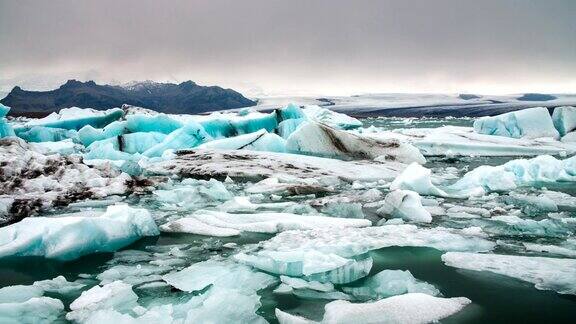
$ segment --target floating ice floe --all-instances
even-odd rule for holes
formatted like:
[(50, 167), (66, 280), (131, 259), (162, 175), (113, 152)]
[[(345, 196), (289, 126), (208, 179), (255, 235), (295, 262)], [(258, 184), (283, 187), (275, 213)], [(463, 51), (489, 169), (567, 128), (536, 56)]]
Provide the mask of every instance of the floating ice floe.
[(169, 206), (174, 206), (180, 208), (199, 208), (229, 200), (233, 198), (233, 196), (227, 189), (223, 183), (213, 179), (207, 180), (185, 179), (179, 185), (169, 189), (161, 189), (153, 191), (153, 193), (157, 200)]
[(360, 300), (376, 300), (402, 294), (413, 293), (422, 293), (434, 296), (441, 294), (433, 285), (417, 280), (409, 271), (395, 270), (383, 270), (366, 279), (358, 286), (342, 287), (343, 291), (351, 295)]
[(254, 151), (282, 152), (286, 152), (286, 141), (281, 137), (273, 133), (269, 133), (264, 129), (256, 132), (224, 139), (214, 140), (200, 145), (197, 149), (213, 149), (236, 150), (242, 150), (242, 149)]
[(338, 323), (355, 323), (359, 324), (378, 323), (408, 323), (413, 324), (435, 322), (458, 312), (471, 302), (469, 299), (463, 297), (453, 298), (441, 298), (419, 293), (404, 294), (406, 295), (395, 296), (374, 302), (368, 303), (351, 303), (347, 301), (336, 301), (329, 303), (325, 306), (325, 312), (322, 322), (317, 322), (311, 321), (304, 318), (288, 314), (276, 308), (276, 317), (281, 324), (290, 324), (323, 323), (327, 324)]
[(111, 309), (122, 313), (126, 313), (131, 311), (138, 306), (137, 301), (138, 297), (132, 289), (132, 286), (121, 281), (117, 281), (101, 286), (96, 286), (82, 293), (80, 297), (73, 301), (70, 305), (71, 312), (66, 315), (67, 320), (77, 322), (89, 322), (90, 317), (99, 310), (106, 310)]
[(576, 259), (566, 259), (524, 256), (470, 253), (450, 252), (442, 255), (442, 260), (449, 266), (464, 269), (478, 271), (487, 271), (529, 282), (535, 285), (536, 289), (547, 290), (552, 290), (562, 294), (576, 294)]
[(122, 204), (108, 207), (105, 213), (99, 217), (87, 216), (41, 217), (27, 218), (15, 224), (0, 229), (0, 257), (17, 256), (39, 256), (64, 260), (71, 260), (87, 254), (98, 252), (111, 252), (128, 245), (145, 236), (154, 236), (159, 234), (158, 228), (148, 211), (141, 209), (134, 209)]
[(554, 126), (551, 115), (545, 107), (536, 107), (507, 113), (492, 117), (481, 117), (474, 122), (474, 130), (478, 133), (482, 134), (502, 136), (516, 138), (537, 138), (546, 137), (559, 138), (559, 133)]
[(19, 302), (12, 302), (0, 303), (0, 322), (8, 324), (35, 323), (54, 323), (61, 317), (64, 310), (64, 305), (60, 300), (48, 297), (34, 297), (25, 301)]
[(297, 229), (302, 230), (317, 228), (326, 228), (335, 227), (339, 228), (356, 227), (364, 227), (372, 225), (369, 220), (361, 219), (351, 219), (309, 215), (300, 215), (285, 213), (232, 214), (221, 212), (204, 210), (196, 212), (188, 217), (181, 218), (160, 226), (160, 230), (168, 232), (181, 232), (215, 236), (231, 236), (240, 235), (241, 231), (264, 233), (276, 233), (284, 231)]
[(386, 215), (390, 215), (393, 217), (400, 218), (406, 221), (430, 223), (432, 220), (432, 216), (422, 205), (420, 195), (414, 191), (406, 190), (394, 190), (385, 197), (384, 204), (381, 208), (377, 210), (377, 213)]
[(388, 140), (382, 139), (375, 139), (364, 137), (344, 131), (335, 129), (319, 123), (309, 122), (305, 122), (298, 127), (288, 138), (286, 145), (288, 151), (294, 153), (331, 157), (361, 159), (373, 159), (379, 157), (379, 160), (386, 161), (395, 161), (405, 163), (417, 162), (418, 163), (425, 163), (425, 159), (419, 151), (413, 146), (393, 138)]
[(333, 284), (329, 282), (323, 283), (316, 281), (308, 281), (301, 278), (296, 278), (285, 276), (280, 276), (282, 283), (273, 292), (277, 294), (292, 294), (298, 297), (307, 299), (350, 300), (352, 299), (352, 297), (342, 292), (336, 290)]
[(164, 275), (162, 279), (172, 286), (180, 290), (190, 292), (196, 292), (201, 291), (209, 286), (226, 289), (241, 289), (248, 293), (253, 293), (277, 283), (278, 281), (276, 277), (260, 272), (255, 271), (247, 266), (228, 261), (218, 261), (211, 260), (197, 263), (196, 263), (182, 270)]

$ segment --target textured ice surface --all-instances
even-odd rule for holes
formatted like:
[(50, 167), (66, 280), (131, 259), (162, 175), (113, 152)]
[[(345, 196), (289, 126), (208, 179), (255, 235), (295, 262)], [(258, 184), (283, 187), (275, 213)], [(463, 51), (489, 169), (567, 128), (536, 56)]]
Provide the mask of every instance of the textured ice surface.
[(482, 117), (474, 122), (474, 128), (477, 133), (483, 134), (503, 136), (516, 138), (520, 138), (524, 137), (531, 138), (547, 137), (558, 138), (559, 134), (555, 128), (551, 117), (547, 109), (542, 107), (537, 107), (503, 114), (492, 117)]
[(430, 223), (432, 220), (432, 216), (422, 205), (420, 195), (414, 191), (406, 190), (394, 190), (385, 197), (384, 205), (377, 211), (380, 214), (385, 214), (408, 221)]
[(198, 208), (229, 200), (233, 198), (233, 196), (227, 189), (223, 183), (213, 179), (207, 180), (184, 179), (179, 186), (169, 189), (160, 189), (153, 192), (157, 200), (169, 206), (172, 206), (184, 208)]
[(216, 288), (235, 289), (241, 290), (249, 294), (254, 293), (278, 282), (277, 278), (264, 273), (255, 271), (247, 266), (227, 261), (216, 261), (211, 260), (197, 263), (196, 263), (182, 270), (162, 276), (163, 280), (172, 286), (180, 290), (189, 292), (200, 291), (211, 285)]
[(0, 228), (0, 257), (13, 256), (40, 256), (65, 260), (75, 259), (83, 255), (98, 252), (113, 251), (130, 244), (144, 236), (154, 236), (159, 234), (158, 229), (148, 211), (141, 209), (134, 209), (122, 204), (108, 207), (107, 212), (98, 217), (88, 216), (50, 217), (41, 217), (27, 218), (18, 223), (6, 227)]
[(5, 118), (0, 118), (0, 138), (2, 138), (10, 136), (15, 136), (15, 133), (12, 126), (9, 124)]
[(275, 289), (274, 292), (280, 294), (293, 294), (299, 297), (307, 299), (327, 299), (331, 300), (335, 299), (344, 300), (351, 300), (352, 297), (342, 292), (335, 290), (333, 283), (323, 283), (316, 281), (308, 281), (304, 279), (285, 276), (280, 276), (282, 284)]
[(431, 170), (428, 169), (416, 163), (412, 163), (399, 175), (393, 181), (390, 186), (390, 190), (409, 190), (425, 195), (446, 196), (449, 195), (433, 184), (431, 178)]
[(543, 237), (562, 238), (567, 236), (572, 233), (567, 227), (563, 226), (562, 222), (557, 220), (551, 219), (536, 220), (532, 219), (523, 219), (513, 215), (507, 215), (503, 216), (495, 216), (489, 219), (475, 221), (482, 227), (484, 231), (493, 234), (511, 236), (530, 236)]
[(384, 270), (366, 279), (360, 286), (348, 287), (343, 287), (343, 291), (361, 300), (375, 300), (408, 293), (422, 293), (434, 296), (439, 295), (439, 291), (433, 285), (417, 280), (408, 270), (404, 271), (400, 270)]
[(450, 252), (442, 255), (442, 260), (449, 266), (470, 270), (479, 271), (487, 271), (515, 278), (532, 283), (537, 289), (546, 290), (552, 290), (564, 294), (576, 294), (576, 259), (565, 259), (507, 255), (467, 253)]
[[(335, 301), (330, 303), (325, 306), (325, 313), (323, 319), (320, 323), (330, 324), (359, 323), (357, 324), (380, 323), (424, 323), (435, 322), (458, 312), (471, 302), (469, 299), (463, 297), (453, 298), (441, 298), (419, 293), (404, 294), (406, 295), (395, 296), (371, 303), (351, 303), (347, 301)], [(281, 324), (316, 323), (303, 318), (286, 313), (276, 308), (276, 316)]]
[(151, 115), (139, 114), (135, 114), (126, 116), (126, 129), (131, 132), (157, 132), (165, 134), (169, 134), (178, 129), (184, 126), (183, 123), (171, 117), (164, 114)]
[(215, 140), (203, 144), (198, 147), (200, 149), (213, 149), (236, 150), (241, 150), (241, 149), (257, 151), (282, 152), (286, 152), (286, 144), (283, 138), (273, 133), (269, 133), (265, 130), (261, 130), (256, 132), (224, 139)]
[(102, 128), (95, 128), (90, 125), (85, 126), (81, 128), (78, 132), (78, 137), (81, 143), (87, 147), (94, 142), (121, 135), (126, 132), (126, 121), (115, 121)]
[(398, 163), (376, 164), (372, 162), (360, 161), (344, 161), (317, 157), (269, 152), (209, 150), (189, 151), (183, 152), (171, 160), (154, 163), (147, 167), (147, 175), (182, 175), (188, 177), (199, 176), (242, 178), (258, 179), (271, 177), (286, 176), (301, 178), (312, 178), (334, 176), (347, 181), (362, 180), (366, 181), (387, 180), (394, 178), (405, 165)]
[(568, 133), (576, 130), (576, 107), (566, 106), (561, 107), (556, 107), (553, 112), (552, 117), (554, 125), (560, 134), (560, 136), (564, 136)]
[(347, 130), (357, 128), (362, 126), (362, 122), (350, 116), (317, 106), (312, 105), (310, 106), (306, 106), (303, 110), (306, 116), (310, 119), (316, 121), (334, 128)]
[(22, 129), (17, 130), (16, 135), (21, 138), (29, 142), (54, 142), (61, 141), (67, 139), (75, 139), (77, 136), (77, 132), (73, 130), (59, 128), (55, 128), (39, 126), (34, 126), (30, 128)]
[(363, 227), (372, 225), (370, 220), (337, 218), (323, 216), (305, 215), (300, 215), (285, 213), (232, 214), (221, 212), (205, 210), (200, 210), (189, 216), (165, 224), (160, 227), (162, 231), (171, 232), (182, 232), (218, 236), (230, 236), (239, 235), (241, 231), (264, 233), (275, 233), (288, 230), (301, 229), (325, 228), (334, 227), (340, 228), (353, 227)]
[(0, 103), (0, 117), (5, 117), (8, 113), (10, 109), (11, 108)]
[(310, 122), (306, 122), (298, 127), (296, 131), (289, 136), (286, 143), (288, 152), (329, 157), (333, 157), (363, 159), (373, 159), (378, 157), (382, 160), (388, 160), (406, 163), (414, 162), (421, 163), (425, 163), (425, 159), (418, 150), (410, 144), (401, 142), (396, 139), (373, 139), (361, 136), (344, 131), (335, 129), (322, 124)]

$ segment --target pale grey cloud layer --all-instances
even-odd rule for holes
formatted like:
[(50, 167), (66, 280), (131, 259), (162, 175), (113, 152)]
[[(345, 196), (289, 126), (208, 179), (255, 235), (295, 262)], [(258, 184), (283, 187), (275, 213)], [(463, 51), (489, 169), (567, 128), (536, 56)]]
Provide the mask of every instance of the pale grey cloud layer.
[(121, 82), (137, 79), (173, 80), (178, 81), (190, 79), (203, 83), (230, 86), (244, 90), (260, 88), (268, 92), (352, 93), (357, 92), (516, 92), (525, 91), (576, 92), (576, 0), (487, 0), (479, 1), (451, 0), (408, 0), (386, 1), (302, 0), (280, 1), (273, 0), (135, 1), (22, 1), (0, 0), (0, 77), (6, 85), (17, 82), (34, 85), (71, 77), (96, 79), (103, 82)]

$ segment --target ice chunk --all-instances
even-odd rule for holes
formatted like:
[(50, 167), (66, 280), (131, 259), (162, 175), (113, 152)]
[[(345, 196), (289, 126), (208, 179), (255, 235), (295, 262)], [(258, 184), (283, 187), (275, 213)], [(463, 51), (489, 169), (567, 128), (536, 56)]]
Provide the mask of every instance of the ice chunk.
[(9, 286), (0, 288), (0, 304), (11, 303), (22, 303), (32, 298), (40, 297), (44, 294), (44, 290), (42, 288), (34, 286), (17, 285), (13, 286)]
[(55, 128), (60, 128), (74, 130), (78, 130), (87, 125), (97, 128), (102, 128), (110, 123), (123, 117), (124, 113), (122, 109), (116, 108), (104, 111), (100, 111), (92, 109), (84, 109), (75, 107), (62, 109), (57, 113), (53, 113), (46, 117), (41, 119), (35, 119), (31, 120), (22, 126), (18, 127), (18, 130), (22, 130), (31, 128), (34, 126), (41, 126)]
[(362, 205), (359, 203), (350, 203), (336, 202), (332, 202), (327, 204), (323, 209), (322, 207), (322, 212), (329, 215), (334, 217), (345, 218), (356, 218), (361, 219), (366, 218), (362, 210)]
[(101, 146), (108, 146), (108, 144), (112, 144), (113, 149), (120, 152), (124, 152), (129, 154), (142, 153), (158, 144), (163, 142), (167, 135), (156, 132), (139, 132), (137, 133), (133, 133), (125, 134), (103, 140), (96, 141), (89, 145), (87, 149), (90, 151), (99, 151)]
[(101, 281), (101, 284), (106, 284), (120, 280), (125, 283), (135, 285), (142, 283), (161, 280), (161, 275), (169, 272), (172, 268), (168, 266), (158, 266), (150, 264), (139, 264), (137, 265), (120, 265), (114, 266), (97, 275), (97, 279)]
[(165, 134), (169, 134), (178, 129), (183, 127), (183, 123), (168, 116), (164, 114), (158, 114), (153, 116), (144, 114), (135, 114), (126, 116), (126, 128), (131, 132), (156, 132)]
[(282, 283), (278, 288), (273, 291), (276, 293), (291, 293), (301, 298), (316, 299), (331, 299), (350, 300), (353, 298), (348, 295), (339, 291), (336, 291), (332, 283), (323, 283), (316, 281), (309, 281), (299, 278), (294, 278), (286, 276), (280, 276)]
[(182, 181), (181, 185), (171, 189), (167, 189), (155, 190), (153, 193), (156, 197), (158, 201), (174, 206), (188, 208), (201, 208), (201, 207), (229, 200), (233, 198), (232, 194), (227, 189), (223, 183), (218, 181), (215, 179), (210, 179), (209, 181), (192, 179), (186, 179)]
[(91, 147), (89, 152), (88, 152), (83, 155), (85, 160), (100, 160), (104, 159), (109, 160), (122, 160), (127, 161), (132, 159), (137, 160), (140, 158), (140, 154), (133, 154), (122, 152), (115, 148), (113, 142), (105, 142), (101, 143), (95, 142), (91, 145), (98, 144)]
[(478, 271), (487, 271), (529, 282), (535, 285), (536, 289), (547, 290), (553, 290), (562, 294), (576, 294), (576, 259), (565, 259), (508, 255), (465, 253), (450, 252), (442, 255), (442, 260), (449, 266), (464, 269)]
[[(359, 324), (378, 323), (426, 323), (435, 322), (458, 312), (471, 302), (469, 299), (463, 297), (453, 298), (441, 298), (419, 293), (412, 293), (403, 295), (390, 297), (376, 302), (355, 304), (347, 301), (334, 301), (325, 305), (325, 313), (323, 319), (320, 323), (330, 324), (335, 323), (355, 323)], [(312, 323), (317, 323), (297, 316), (291, 315), (276, 309), (276, 317), (281, 324)]]
[(77, 282), (70, 282), (66, 280), (63, 276), (59, 276), (52, 279), (39, 281), (34, 282), (33, 286), (42, 290), (43, 292), (54, 293), (61, 295), (66, 295), (80, 291), (83, 287), (87, 286), (85, 284)]
[(384, 270), (366, 279), (361, 286), (347, 287), (342, 287), (343, 291), (348, 293), (361, 300), (375, 300), (408, 293), (422, 293), (434, 296), (441, 294), (433, 285), (417, 280), (408, 270), (404, 271), (400, 270)]
[(129, 312), (137, 306), (138, 297), (133, 291), (131, 285), (118, 281), (116, 281), (102, 286), (96, 286), (86, 291), (82, 292), (81, 296), (74, 300), (70, 305), (71, 312), (66, 315), (66, 319), (70, 321), (83, 322), (89, 319), (92, 314), (99, 310), (103, 310), (112, 309), (121, 313), (125, 313)]
[(293, 103), (290, 103), (285, 107), (279, 110), (278, 112), (281, 119), (283, 121), (291, 119), (299, 119), (306, 118), (306, 115), (302, 109), (298, 106)]
[(190, 292), (200, 291), (211, 285), (216, 288), (237, 289), (249, 294), (254, 293), (260, 290), (277, 283), (277, 279), (270, 275), (260, 272), (256, 272), (247, 266), (227, 261), (218, 261), (211, 260), (197, 263), (196, 263), (180, 271), (168, 274), (163, 276), (163, 280), (172, 286), (180, 290)]
[(447, 196), (448, 194), (434, 185), (431, 180), (431, 170), (428, 169), (416, 163), (412, 163), (398, 176), (393, 181), (390, 186), (390, 190), (398, 190), (400, 189), (413, 191), (424, 195)]
[(527, 251), (532, 251), (546, 253), (564, 256), (571, 258), (576, 258), (576, 239), (567, 239), (566, 241), (558, 246), (554, 245), (550, 245), (522, 242)]
[(499, 235), (514, 236), (527, 236), (550, 237), (556, 237), (560, 238), (568, 236), (571, 232), (568, 228), (562, 226), (560, 221), (549, 219), (545, 219), (537, 221), (532, 219), (524, 219), (511, 215), (504, 216), (495, 216), (489, 219), (481, 220), (476, 220), (477, 224), (482, 226), (483, 230), (486, 232)]
[(362, 126), (362, 122), (354, 118), (347, 115), (335, 112), (331, 110), (314, 105), (306, 106), (303, 110), (305, 115), (310, 119), (329, 126), (334, 128), (347, 130), (357, 128)]
[(400, 142), (399, 140), (393, 138), (387, 139), (375, 139), (364, 137), (344, 131), (335, 129), (322, 124), (311, 122), (306, 122), (298, 127), (296, 131), (290, 135), (286, 143), (288, 152), (313, 155), (328, 157), (334, 157), (358, 159), (373, 159), (379, 157), (379, 161), (394, 161), (406, 163), (414, 162), (421, 163), (425, 163), (425, 159), (419, 151), (419, 150), (410, 144)]
[(221, 212), (205, 210), (200, 210), (189, 216), (184, 218), (169, 222), (161, 226), (162, 231), (173, 232), (186, 232), (206, 235), (227, 236), (238, 235), (238, 231), (243, 231), (263, 233), (275, 233), (288, 230), (299, 229), (326, 228), (333, 227), (343, 228), (350, 227), (363, 227), (372, 225), (369, 220), (359, 219), (334, 218), (330, 217), (309, 215), (301, 215), (285, 213), (232, 214)]
[(74, 139), (77, 137), (77, 133), (75, 130), (71, 130), (59, 128), (54, 128), (39, 126), (32, 126), (34, 127), (23, 129), (18, 129), (16, 133), (17, 136), (29, 142), (54, 142), (61, 141), (67, 139)]
[(515, 138), (520, 138), (524, 137), (531, 138), (550, 137), (555, 138), (559, 138), (559, 134), (555, 127), (549, 112), (545, 107), (536, 107), (507, 113), (492, 117), (481, 117), (474, 122), (474, 130), (478, 133), (483, 134), (503, 136)]
[(253, 294), (244, 294), (237, 290), (219, 289), (210, 289), (209, 294), (199, 307), (190, 309), (187, 314), (186, 319), (186, 323), (248, 323), (263, 324), (267, 323), (261, 316), (256, 314), (257, 310), (262, 306), (259, 295)]
[(561, 107), (556, 107), (553, 112), (552, 117), (554, 125), (560, 134), (560, 136), (564, 136), (568, 133), (576, 130), (576, 107), (566, 106)]
[(0, 322), (7, 324), (36, 323), (52, 323), (57, 321), (64, 309), (63, 303), (57, 299), (46, 297), (35, 297), (23, 302), (16, 302), (0, 303)]
[(205, 143), (197, 147), (200, 149), (215, 149), (238, 150), (243, 149), (257, 151), (284, 152), (286, 151), (286, 141), (278, 135), (269, 133), (265, 130), (261, 130), (256, 132), (237, 136), (230, 138), (216, 140)]
[(377, 210), (377, 213), (382, 214), (387, 214), (397, 218), (400, 218), (406, 221), (430, 223), (432, 220), (432, 216), (422, 205), (420, 195), (414, 191), (406, 190), (396, 190), (389, 193), (385, 198), (384, 204), (381, 208)]
[(90, 125), (87, 125), (81, 128), (78, 132), (78, 137), (80, 141), (83, 145), (87, 147), (94, 142), (121, 135), (126, 132), (126, 121), (115, 121), (100, 129), (95, 128)]
[(40, 256), (65, 260), (74, 259), (84, 255), (96, 252), (113, 251), (130, 244), (144, 236), (154, 236), (159, 234), (158, 228), (147, 210), (130, 208), (126, 205), (115, 205), (107, 208), (107, 212), (98, 217), (88, 216), (42, 217), (27, 218), (15, 224), (0, 229), (0, 257), (13, 256)]
[(576, 143), (576, 131), (571, 131), (573, 132), (568, 133), (564, 136), (561, 138), (561, 142), (566, 143), (571, 143), (569, 144)]
[(200, 124), (193, 122), (189, 122), (185, 126), (170, 133), (162, 142), (157, 144), (147, 150), (142, 154), (148, 157), (160, 157), (166, 150), (170, 149), (177, 150), (195, 147), (211, 139), (210, 135), (208, 135)]

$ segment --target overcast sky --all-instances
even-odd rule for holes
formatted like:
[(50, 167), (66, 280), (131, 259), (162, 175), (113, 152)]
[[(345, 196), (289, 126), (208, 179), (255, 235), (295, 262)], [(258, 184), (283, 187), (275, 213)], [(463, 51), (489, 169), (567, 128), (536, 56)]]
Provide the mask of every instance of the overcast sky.
[(101, 82), (124, 82), (132, 80), (184, 81), (190, 79), (202, 84), (217, 84), (253, 94), (259, 91), (270, 93), (350, 94), (372, 92), (445, 92), (514, 93), (531, 91), (550, 92), (576, 92), (576, 0), (433, 0), (361, 1), (267, 0), (145, 1), (141, 0), (55, 1), (0, 0), (0, 86), (6, 87), (21, 84), (29, 88), (51, 87), (67, 78), (92, 79)]

